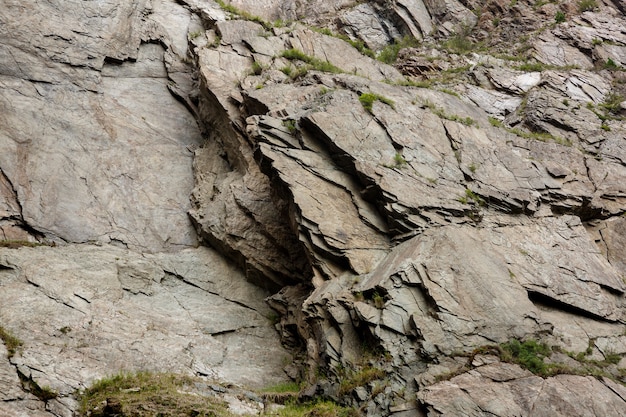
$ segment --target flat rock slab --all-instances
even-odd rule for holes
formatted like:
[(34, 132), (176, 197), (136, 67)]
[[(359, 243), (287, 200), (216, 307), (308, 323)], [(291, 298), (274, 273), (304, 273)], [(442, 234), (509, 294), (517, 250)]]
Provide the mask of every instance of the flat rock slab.
[(0, 390), (5, 398), (28, 398), (16, 388), (16, 369), (42, 386), (47, 386), (59, 392), (61, 399), (100, 378), (120, 372), (145, 371), (170, 372), (206, 376), (215, 380), (257, 388), (271, 385), (284, 380), (283, 365), (291, 362), (291, 356), (281, 346), (270, 318), (270, 311), (263, 300), (268, 294), (244, 280), (242, 273), (227, 264), (213, 250), (202, 248), (185, 250), (175, 254), (144, 255), (111, 246), (79, 246), (0, 249), (0, 324), (24, 342), (23, 346), (11, 360), (12, 366), (0, 364)]
[(537, 416), (598, 416), (615, 417), (622, 416), (626, 406), (625, 398), (626, 391), (623, 386), (602, 378), (598, 379), (589, 376), (561, 375), (544, 379), (533, 375), (515, 365), (498, 363), (484, 366), (427, 388), (418, 395), (427, 406), (429, 417), (448, 415), (458, 415), (461, 409), (464, 416), (483, 416), (487, 415), (508, 416), (530, 415)]
[[(196, 119), (170, 94), (166, 62), (171, 63), (173, 54), (186, 54), (185, 35), (190, 13), (172, 2), (135, 0), (122, 4), (116, 1), (84, 2), (54, 0), (49, 2), (8, 2), (0, 13), (0, 63), (0, 170), (4, 185), (0, 187), (1, 213), (16, 207), (9, 215), (52, 240), (71, 242), (120, 242), (129, 247), (151, 252), (176, 249), (197, 244), (195, 233), (186, 213), (190, 206), (188, 197), (193, 187), (192, 163), (193, 149), (202, 141)], [(7, 224), (0, 227), (11, 240), (22, 237)], [(167, 23), (167, 16), (181, 25), (175, 37)]]

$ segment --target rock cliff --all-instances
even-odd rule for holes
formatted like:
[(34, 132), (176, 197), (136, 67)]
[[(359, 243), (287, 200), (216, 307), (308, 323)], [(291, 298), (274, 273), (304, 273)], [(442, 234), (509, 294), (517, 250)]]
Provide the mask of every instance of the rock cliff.
[[(442, 0), (350, 1), (233, 0), (5, 1), (0, 11), (0, 324), (6, 348), (0, 352), (0, 416), (71, 416), (77, 411), (77, 393), (98, 379), (121, 371), (168, 371), (259, 389), (291, 378), (302, 382), (301, 396), (330, 398), (370, 416), (623, 416), (626, 410), (626, 14), (623, 1)], [(22, 341), (20, 348), (10, 348), (9, 333)], [(43, 386), (57, 395), (42, 399)]]

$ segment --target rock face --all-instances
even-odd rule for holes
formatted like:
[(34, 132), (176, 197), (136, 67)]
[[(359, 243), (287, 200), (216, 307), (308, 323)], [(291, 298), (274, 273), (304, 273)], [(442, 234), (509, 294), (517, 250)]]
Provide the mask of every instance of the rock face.
[[(76, 409), (75, 391), (112, 371), (140, 369), (172, 371), (257, 387), (286, 379), (283, 367), (299, 348), (305, 366), (289, 375), (307, 382), (303, 396), (323, 395), (359, 408), (365, 415), (564, 415), (622, 416), (626, 407), (625, 221), (626, 205), (626, 117), (625, 94), (626, 18), (621, 2), (579, 2), (439, 1), (226, 2), (200, 1), (34, 2), (9, 2), (0, 14), (0, 233), (8, 248), (0, 249), (0, 324), (23, 340), (24, 346), (0, 361), (1, 413), (68, 416)], [(536, 341), (547, 349), (530, 364), (502, 347), (509, 341)], [(49, 387), (60, 394), (55, 400), (39, 401), (32, 386)], [(269, 305), (280, 315), (276, 334)], [(13, 248), (37, 241), (44, 246)]]
[[(210, 248), (197, 247), (198, 239), (188, 214), (194, 182), (194, 152), (205, 141), (193, 112), (189, 111), (194, 82), (187, 55), (187, 33), (200, 19), (174, 1), (4, 2), (0, 12), (0, 237), (5, 247), (0, 247), (0, 326), (24, 343), (8, 360), (4, 345), (0, 345), (0, 416), (72, 416), (77, 407), (75, 394), (98, 379), (123, 371), (163, 371), (205, 376), (208, 380), (259, 388), (287, 380), (282, 367), (291, 361), (291, 354), (282, 347), (270, 319), (273, 313), (263, 300), (270, 294), (246, 281), (243, 273)], [(37, 387), (47, 387), (59, 396), (44, 402), (37, 397)], [(37, 247), (17, 247), (34, 242), (45, 243)]]
[[(193, 245), (197, 240), (185, 213), (189, 206), (188, 196), (193, 186), (191, 171), (193, 148), (202, 141), (194, 117), (167, 91), (168, 71), (181, 72), (186, 70), (182, 64), (168, 64), (176, 54), (185, 55), (186, 44), (176, 45), (165, 27), (159, 26), (158, 17), (144, 17), (149, 10), (145, 1), (91, 3), (56, 1), (34, 6), (26, 6), (21, 2), (9, 2), (2, 10), (3, 38), (0, 53), (2, 63), (0, 103), (1, 117), (0, 165), (3, 177), (10, 187), (3, 195), (3, 200), (17, 199), (20, 210), (12, 210), (7, 217), (13, 220), (2, 228), (18, 234), (14, 229), (33, 227), (33, 232), (55, 241), (78, 242), (115, 242), (138, 250), (155, 251)], [(154, 2), (155, 14), (166, 14), (172, 6), (167, 2)], [(24, 25), (38, 27), (38, 33), (19, 30)], [(188, 22), (191, 16), (182, 9), (179, 19)], [(72, 16), (77, 7), (89, 17)], [(160, 42), (162, 38), (167, 40), (167, 52)]]

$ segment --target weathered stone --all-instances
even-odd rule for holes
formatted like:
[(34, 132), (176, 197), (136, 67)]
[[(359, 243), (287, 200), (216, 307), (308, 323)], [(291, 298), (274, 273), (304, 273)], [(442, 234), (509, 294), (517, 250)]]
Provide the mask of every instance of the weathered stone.
[[(141, 15), (145, 2), (132, 2), (118, 8), (114, 2), (106, 2), (98, 9), (87, 5), (89, 18), (85, 21), (66, 10), (75, 6), (67, 2), (53, 2), (28, 11), (31, 19), (46, 20), (39, 34), (25, 43), (32, 46), (19, 52), (32, 61), (23, 67), (33, 71), (43, 71), (46, 75), (14, 73), (10, 69), (1, 72), (0, 105), (4, 128), (0, 134), (0, 164), (20, 201), (22, 220), (52, 240), (120, 242), (128, 246), (152, 251), (195, 244), (195, 235), (185, 214), (186, 197), (193, 186), (190, 146), (195, 146), (200, 139), (195, 120), (169, 93), (163, 61), (163, 49), (157, 45), (146, 44), (140, 47), (140, 28), (149, 22)], [(13, 15), (13, 23), (27, 9), (12, 5), (3, 11), (4, 17)], [(89, 38), (87, 26), (104, 30), (101, 36)], [(10, 37), (0, 48), (12, 48), (13, 43), (22, 41), (21, 37)], [(162, 174), (155, 176), (143, 167), (159, 166)], [(128, 58), (138, 62), (116, 65)], [(48, 57), (40, 57), (40, 51), (47, 51)], [(44, 59), (54, 62), (51, 69)], [(68, 26), (82, 29), (67, 31)], [(116, 32), (116, 28), (134, 28)], [(152, 135), (146, 136), (144, 131), (153, 131)], [(22, 64), (12, 60), (18, 69)], [(150, 211), (150, 222), (144, 215)]]
[[(40, 386), (48, 386), (65, 396), (96, 379), (116, 372), (138, 370), (166, 371), (209, 376), (217, 380), (260, 387), (282, 379), (282, 363), (291, 356), (280, 347), (268, 317), (271, 310), (262, 302), (267, 293), (245, 281), (242, 273), (230, 266), (212, 250), (202, 248), (185, 250), (177, 254), (161, 254), (146, 256), (113, 247), (69, 246), (52, 248), (3, 249), (0, 259), (1, 269), (0, 321), (24, 342), (24, 347), (11, 361), (28, 377), (32, 377)], [(244, 342), (249, 338), (256, 340), (252, 346)], [(47, 317), (38, 322), (32, 317)]]
[(492, 116), (499, 119), (503, 119), (518, 108), (522, 101), (522, 99), (514, 96), (512, 97), (506, 94), (495, 91), (491, 91), (470, 85), (466, 85), (465, 95), (479, 107)]
[[(386, 380), (366, 383), (343, 397), (371, 415), (524, 415), (532, 413), (566, 415), (619, 415), (626, 397), (622, 387), (611, 380), (567, 375), (542, 379), (515, 365), (499, 363), (500, 343), (514, 339), (535, 339), (563, 349), (544, 359), (582, 372), (576, 357), (592, 368), (610, 360), (603, 371), (618, 379), (626, 362), (623, 216), (626, 207), (623, 103), (624, 11), (619, 2), (599, 2), (595, 10), (580, 12), (575, 2), (549, 3), (469, 0), (335, 1), (228, 1), (242, 13), (223, 12), (214, 1), (135, 0), (124, 4), (110, 0), (92, 4), (9, 1), (0, 12), (0, 235), (5, 241), (0, 253), (0, 323), (25, 341), (22, 351), (0, 363), (0, 413), (71, 416), (77, 406), (73, 392), (99, 377), (128, 368), (178, 372), (257, 386), (285, 379), (282, 369), (292, 356), (278, 345), (277, 329), (285, 345), (306, 350), (306, 371), (290, 365), (287, 374), (311, 383), (305, 394), (338, 395), (338, 368), (348, 374), (368, 369), (387, 372)], [(408, 34), (422, 42), (401, 52), (395, 68), (367, 57), (342, 39), (306, 28), (308, 24), (327, 28), (379, 50)], [(260, 399), (247, 392), (200, 387), (230, 402), (234, 411), (257, 413)], [(17, 370), (26, 378), (57, 390), (60, 396), (44, 405), (20, 386)], [(196, 245), (195, 233), (231, 261)], [(278, 317), (263, 302), (268, 293), (248, 281), (278, 292), (268, 300)], [(404, 73), (431, 88), (407, 87)], [(296, 47), (307, 56), (286, 58), (282, 53)], [(26, 242), (43, 242), (46, 246), (18, 248)], [(517, 57), (535, 58), (540, 64), (518, 62)], [(553, 23), (558, 11), (566, 21)], [(328, 372), (320, 382), (318, 368)]]
[(371, 50), (378, 50), (383, 48), (388, 44), (393, 41), (393, 37), (388, 33), (389, 21), (383, 20), (376, 10), (373, 4), (367, 3), (362, 3), (347, 11), (341, 15), (341, 29), (356, 38), (360, 38)]
[(567, 44), (560, 42), (551, 34), (546, 33), (538, 37), (533, 46), (535, 50), (535, 58), (542, 63), (560, 67), (573, 66), (579, 67), (585, 69), (589, 69), (593, 68), (593, 62), (584, 54), (576, 48)]
[(489, 70), (488, 75), (491, 82), (495, 83), (498, 88), (515, 94), (524, 93), (528, 91), (539, 84), (542, 78), (541, 73), (535, 72), (523, 73), (502, 68), (496, 68)]
[[(596, 415), (615, 416), (623, 415), (624, 399), (611, 388), (594, 378), (570, 375), (561, 375), (545, 379), (529, 375), (515, 366), (503, 364), (495, 364), (478, 368), (468, 373), (453, 378), (449, 381), (439, 383), (427, 388), (419, 394), (421, 400), (428, 406), (428, 416), (437, 416), (457, 413), (461, 410), (466, 416), (481, 416), (487, 414), (501, 416), (526, 415), (530, 413), (535, 415), (576, 416)], [(511, 371), (504, 381), (499, 377), (495, 379), (491, 371), (496, 370), (500, 375), (508, 367)]]

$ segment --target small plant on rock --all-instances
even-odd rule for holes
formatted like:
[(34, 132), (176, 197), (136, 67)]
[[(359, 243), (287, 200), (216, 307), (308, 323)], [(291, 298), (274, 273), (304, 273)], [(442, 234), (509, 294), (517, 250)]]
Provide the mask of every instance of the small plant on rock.
[(256, 61), (255, 60), (252, 64), (251, 71), (251, 75), (261, 75), (265, 69), (263, 65), (262, 65)]
[(396, 167), (400, 167), (406, 165), (407, 163), (406, 159), (404, 158), (400, 152), (397, 152), (394, 157), (394, 160)]
[(614, 60), (610, 58), (608, 58), (604, 65), (604, 68), (610, 70), (616, 70), (620, 69), (620, 66), (616, 64)]
[(557, 11), (557, 12), (555, 16), (555, 22), (558, 23), (562, 23), (566, 21), (566, 15), (561, 11)]
[(377, 292), (374, 292), (372, 296), (372, 301), (373, 301), (376, 308), (380, 309), (384, 308), (385, 302), (384, 298)]
[(385, 377), (385, 371), (370, 365), (367, 365), (358, 369), (349, 369), (343, 368), (340, 373), (342, 373), (341, 377), (341, 381), (339, 389), (339, 395), (345, 395), (349, 393), (354, 389), (360, 386), (364, 386), (369, 383), (375, 380), (380, 379)]
[(516, 363), (534, 373), (540, 375), (549, 375), (549, 366), (542, 360), (551, 354), (550, 348), (545, 344), (531, 339), (523, 342), (515, 339), (500, 345), (500, 356), (503, 361)]
[(484, 199), (483, 199), (477, 194), (468, 188), (468, 189), (465, 190), (465, 195), (459, 198), (458, 201), (462, 203), (463, 204), (468, 204), (472, 202), (480, 206), (482, 206), (486, 205), (486, 203)]
[(312, 69), (323, 72), (338, 73), (343, 71), (329, 62), (321, 60), (317, 58), (307, 55), (303, 52), (295, 48), (284, 51), (281, 56), (290, 60), (299, 60), (304, 62), (310, 65)]
[(373, 104), (375, 101), (379, 101), (390, 106), (393, 109), (395, 109), (395, 103), (390, 99), (378, 94), (372, 93), (364, 93), (359, 96), (359, 100), (365, 110), (372, 114), (373, 110)]
[(591, 11), (597, 8), (598, 6), (596, 0), (580, 0), (578, 3), (578, 9), (582, 14), (582, 12)]
[(8, 353), (7, 354), (8, 358), (13, 357), (17, 351), (23, 344), (23, 342), (12, 334), (12, 333), (5, 329), (4, 327), (0, 326), (0, 339), (4, 343)]
[(396, 40), (391, 44), (387, 46), (378, 53), (377, 59), (383, 62), (388, 64), (392, 64), (396, 62), (400, 50), (406, 48), (419, 46), (419, 41), (413, 37), (409, 36), (404, 37)]
[(290, 120), (285, 120), (282, 122), (283, 126), (287, 128), (291, 134), (293, 134), (297, 131), (296, 122), (293, 120), (288, 119)]
[(197, 38), (201, 36), (203, 32), (199, 30), (198, 31), (194, 31), (189, 33), (188, 37), (192, 40)]
[(606, 97), (604, 102), (600, 106), (608, 112), (613, 114), (617, 114), (621, 109), (621, 103), (626, 100), (626, 98), (620, 94), (616, 93), (611, 93)]

